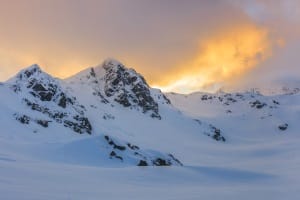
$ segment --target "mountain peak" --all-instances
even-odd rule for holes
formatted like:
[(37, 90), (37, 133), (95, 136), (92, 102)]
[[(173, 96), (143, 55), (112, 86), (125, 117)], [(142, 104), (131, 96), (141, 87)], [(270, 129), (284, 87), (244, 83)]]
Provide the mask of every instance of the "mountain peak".
[[(92, 127), (87, 117), (85, 117), (85, 108), (71, 95), (68, 92), (64, 87), (61, 81), (42, 71), (40, 67), (36, 64), (34, 64), (22, 70), (14, 77), (7, 81), (7, 86), (12, 90), (22, 99), (21, 102), (25, 108), (25, 114), (23, 111), (19, 111), (14, 114), (15, 118), (22, 123), (28, 124), (32, 123), (41, 125), (43, 127), (48, 127), (48, 124), (54, 123), (62, 125), (80, 134), (85, 133), (92, 134)], [(29, 108), (30, 112), (27, 112)]]
[[(123, 64), (119, 61), (115, 59), (109, 58), (105, 60), (104, 61), (102, 65), (103, 69), (105, 69), (106, 73), (106, 76), (112, 76), (110, 75), (116, 76), (117, 80), (116, 81), (123, 77), (127, 77), (127, 78), (131, 77), (131, 80), (127, 80), (128, 83), (126, 84), (130, 84), (141, 81), (144, 84), (148, 87), (149, 87), (144, 77), (133, 69), (132, 68), (128, 68)], [(126, 83), (126, 80), (122, 80), (125, 81)]]
[[(21, 71), (19, 74), (20, 75), (26, 75), (24, 76), (28, 78), (35, 74), (39, 74), (43, 72), (38, 64), (34, 64), (22, 70)], [(22, 78), (24, 77), (19, 77)]]
[(34, 69), (41, 70), (41, 67), (39, 65), (35, 63), (36, 64), (33, 64), (26, 68), (24, 68), (29, 70), (30, 69)]
[(110, 98), (112, 98), (117, 102), (125, 107), (137, 107), (141, 108), (144, 113), (151, 112), (151, 117), (160, 119), (161, 117), (158, 110), (158, 104), (153, 98), (151, 94), (151, 89), (145, 80), (143, 76), (138, 73), (133, 69), (127, 68), (119, 62), (115, 60), (104, 60), (103, 67), (105, 71), (104, 80), (105, 81), (104, 88), (105, 95)]
[[(97, 94), (101, 98), (101, 102), (106, 103), (111, 103), (115, 102), (125, 107), (142, 111), (144, 113), (148, 113), (152, 118), (156, 118), (160, 119), (161, 117), (159, 113), (159, 106), (157, 101), (160, 97), (155, 98), (157, 95), (164, 96), (164, 95), (153, 92), (151, 87), (147, 83), (143, 76), (131, 68), (128, 68), (120, 62), (114, 59), (109, 58), (103, 61), (103, 63), (95, 67), (89, 68), (68, 79), (67, 81), (72, 84), (88, 85), (93, 90), (93, 94)], [(164, 101), (164, 98), (160, 101)], [(167, 100), (164, 102), (167, 103)]]
[(103, 61), (102, 65), (103, 67), (107, 66), (105, 67), (112, 66), (120, 66), (125, 67), (121, 62), (113, 58), (107, 58)]
[(45, 72), (44, 72), (38, 64), (33, 64), (21, 70), (14, 76), (7, 80), (5, 83), (12, 84), (16, 84), (14, 83), (19, 82), (28, 81), (30, 79), (40, 77), (40, 76), (47, 77), (52, 77)]

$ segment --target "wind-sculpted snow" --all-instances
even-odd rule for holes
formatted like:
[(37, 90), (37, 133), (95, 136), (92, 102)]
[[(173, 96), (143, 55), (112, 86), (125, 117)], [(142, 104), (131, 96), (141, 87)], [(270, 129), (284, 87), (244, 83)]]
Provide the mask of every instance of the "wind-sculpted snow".
[(119, 167), (134, 166), (182, 166), (182, 163), (171, 154), (169, 153), (162, 153), (162, 152), (150, 149), (145, 149), (141, 146), (136, 145), (130, 142), (106, 135), (101, 135), (94, 137), (86, 138), (73, 141), (66, 144), (60, 145), (52, 151), (46, 153), (52, 160), (67, 163), (76, 163), (87, 166), (110, 167), (115, 166)]

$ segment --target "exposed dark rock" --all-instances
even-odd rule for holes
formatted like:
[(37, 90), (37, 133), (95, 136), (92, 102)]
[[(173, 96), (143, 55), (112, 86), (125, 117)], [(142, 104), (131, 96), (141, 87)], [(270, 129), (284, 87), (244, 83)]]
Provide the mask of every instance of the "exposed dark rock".
[(113, 97), (114, 100), (125, 107), (138, 107), (142, 108), (143, 112), (146, 113), (151, 112), (151, 117), (160, 119), (161, 118), (159, 114), (158, 105), (154, 100), (151, 94), (150, 89), (144, 78), (132, 69), (126, 69), (123, 65), (115, 63), (109, 61), (103, 66), (106, 71), (105, 78), (104, 76), (105, 81), (104, 92), (107, 97)]
[(40, 97), (40, 100), (45, 101), (51, 101), (54, 94), (50, 92), (40, 92), (38, 93)]
[(63, 108), (66, 108), (67, 103), (67, 99), (63, 93), (60, 95), (62, 96), (59, 101), (58, 105)]
[[(47, 91), (43, 85), (38, 83), (36, 84), (32, 87), (33, 90), (38, 92), (43, 91)], [(27, 88), (28, 88), (32, 85), (28, 85)], [(32, 81), (31, 84), (33, 85)]]
[(110, 156), (110, 158), (116, 158), (122, 161), (123, 161), (123, 158), (121, 156), (117, 155), (115, 151), (111, 151)]
[[(72, 129), (73, 131), (81, 134), (86, 133), (91, 134), (92, 128), (92, 127), (87, 117), (81, 116), (83, 115), (83, 111), (79, 109), (84, 109), (84, 107), (78, 106), (80, 108), (74, 108), (77, 113), (78, 111), (78, 114), (73, 116), (69, 113), (47, 108), (36, 103), (34, 103), (27, 99), (23, 99), (23, 100), (26, 104), (28, 106), (33, 110), (41, 113), (46, 115), (50, 118), (54, 120), (55, 120), (55, 122), (63, 124), (64, 126)], [(71, 98), (67, 98), (64, 93), (62, 93), (59, 95), (61, 99), (59, 103), (58, 104), (59, 107), (64, 107), (68, 104), (67, 103), (73, 104), (73, 100)], [(45, 127), (49, 126), (48, 125), (46, 121), (45, 122), (41, 123), (43, 122), (37, 123)], [(72, 120), (69, 119), (74, 119)]]
[(50, 121), (39, 119), (33, 119), (30, 117), (26, 115), (22, 114), (15, 113), (14, 115), (16, 119), (17, 120), (21, 123), (24, 124), (28, 124), (32, 121), (46, 128), (47, 127), (48, 127)]
[[(128, 142), (127, 143), (123, 143), (114, 139), (107, 135), (105, 135), (104, 138), (108, 145), (107, 148), (110, 149), (109, 157), (118, 159), (122, 161), (126, 161), (126, 156), (127, 155), (132, 161), (132, 159), (136, 160), (137, 164), (137, 166), (150, 166), (148, 165), (157, 166), (165, 166), (178, 165), (182, 166), (182, 163), (171, 154), (168, 154), (164, 156), (154, 156), (142, 150), (136, 145), (132, 144)], [(123, 157), (119, 155), (122, 151), (123, 153), (121, 154), (125, 156), (125, 157)], [(129, 147), (127, 148), (126, 149), (124, 145), (121, 144), (125, 144)], [(118, 145), (116, 144), (118, 141)]]
[(123, 160), (123, 158), (122, 157), (117, 155), (116, 157), (115, 155), (115, 158), (120, 159), (122, 162)]
[(176, 157), (171, 154), (168, 154), (168, 156), (169, 156), (179, 164), (182, 166), (184, 165), (176, 158), (174, 158)]
[(170, 162), (166, 160), (161, 158), (158, 158), (154, 160), (153, 163), (155, 166), (169, 166), (172, 164)]
[(59, 107), (66, 108), (68, 104), (73, 105), (76, 99), (67, 95), (57, 79), (53, 78), (49, 75), (41, 71), (41, 69), (36, 65), (34, 65), (29, 68), (25, 70), (20, 72), (16, 78), (15, 83), (11, 84), (11, 88), (17, 93), (22, 92), (27, 92), (32, 95), (35, 100), (33, 102), (38, 103), (36, 100), (39, 100), (43, 102), (49, 102), (51, 101), (58, 105)]
[(203, 123), (198, 119), (194, 119), (194, 121), (195, 121), (200, 125)]
[(119, 149), (117, 150), (125, 151), (126, 149), (126, 147), (125, 146), (115, 145), (114, 144), (114, 149)]
[(96, 72), (95, 74), (94, 68), (91, 68), (90, 74), (92, 77), (96, 77)]
[(45, 84), (44, 85), (43, 80), (39, 80), (34, 77), (31, 77), (25, 84), (28, 89), (32, 89), (32, 91), (30, 91), (30, 94), (35, 97), (40, 97), (38, 98), (42, 101), (52, 101), (58, 89), (58, 86), (54, 84), (50, 83)]
[(226, 101), (229, 101), (233, 103), (237, 102), (237, 100), (231, 97), (230, 97), (226, 99), (228, 100)]
[(36, 123), (46, 128), (47, 127), (49, 126), (49, 122), (51, 121), (43, 120), (36, 120)]
[(67, 127), (71, 128), (76, 132), (82, 134), (86, 132), (86, 133), (91, 134), (92, 128), (92, 127), (89, 121), (86, 117), (81, 117), (77, 115), (77, 116), (72, 117), (77, 121), (64, 120), (64, 126)]
[(103, 116), (103, 119), (108, 120), (114, 120), (115, 118), (113, 115), (105, 113)]
[(281, 105), (280, 104), (278, 101), (274, 100), (273, 99), (273, 103), (277, 105)]
[(215, 132), (215, 135), (214, 133), (213, 138), (217, 141), (221, 141), (225, 142), (227, 140), (222, 136), (221, 136), (219, 132)]
[(256, 107), (254, 108), (260, 109), (266, 106), (267, 106), (267, 104), (259, 101), (260, 100), (257, 100), (253, 102), (250, 102), (251, 107)]
[(142, 160), (141, 159), (137, 166), (148, 166), (148, 163), (146, 161)]
[(114, 100), (125, 107), (127, 107), (131, 106), (131, 102), (130, 104), (128, 97), (129, 98), (127, 93), (124, 92), (124, 93), (119, 94)]
[(83, 133), (80, 127), (77, 123), (67, 120), (64, 121), (64, 126), (70, 128), (74, 131), (81, 134)]
[(214, 139), (217, 141), (221, 141), (224, 142), (226, 141), (225, 137), (221, 135), (221, 130), (217, 128), (212, 125), (210, 125), (210, 127), (212, 131), (213, 134), (212, 137)]
[(95, 97), (96, 96), (100, 97), (101, 101), (101, 102), (106, 104), (110, 102), (104, 97), (100, 91), (95, 91), (92, 93)]
[(18, 116), (19, 115), (15, 114), (17, 120), (23, 124), (29, 124), (30, 122), (30, 117), (26, 115), (22, 115)]
[(171, 104), (170, 98), (169, 100), (164, 94), (162, 96), (166, 103), (167, 104)]
[(38, 65), (35, 64), (33, 65), (29, 68), (24, 71), (24, 72), (19, 74), (19, 78), (22, 79), (26, 77), (26, 78), (30, 78), (33, 74), (40, 73), (41, 73), (41, 70)]
[(117, 149), (121, 151), (125, 151), (126, 149), (126, 147), (121, 145), (117, 145), (112, 139), (107, 136), (104, 136), (104, 137), (107, 141), (110, 146), (113, 146), (114, 149)]
[(88, 119), (89, 118), (78, 116), (80, 115), (77, 115), (73, 118), (78, 122), (79, 122), (81, 127), (87, 131), (85, 132), (89, 132), (87, 133), (91, 134), (92, 128), (92, 127)]
[(202, 101), (208, 100), (208, 95), (203, 95), (201, 98)]
[(283, 131), (287, 130), (288, 126), (288, 124), (286, 123), (284, 124), (282, 124), (278, 126), (279, 130)]
[(127, 145), (130, 149), (135, 150), (139, 150), (140, 148), (138, 146), (130, 144), (131, 143), (127, 143)]
[(112, 157), (116, 156), (116, 153), (113, 151), (111, 151), (110, 156)]

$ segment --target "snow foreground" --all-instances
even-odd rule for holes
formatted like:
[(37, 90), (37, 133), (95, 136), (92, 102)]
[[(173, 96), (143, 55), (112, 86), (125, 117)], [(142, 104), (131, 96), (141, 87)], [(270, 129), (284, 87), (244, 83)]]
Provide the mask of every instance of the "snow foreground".
[(165, 95), (159, 90), (151, 88), (143, 77), (134, 70), (127, 68), (116, 60), (106, 60), (101, 65), (87, 69), (65, 80), (56, 79), (41, 70), (39, 66), (35, 65), (23, 70), (8, 81), (0, 84), (0, 127), (0, 187), (1, 199), (170, 199), (297, 199), (300, 186), (299, 159), (300, 147), (299, 126), (300, 108), (300, 96), (297, 89), (290, 89), (288, 93), (265, 96), (255, 91), (240, 93), (226, 93), (220, 92), (216, 94), (198, 93), (186, 95), (170, 93)]

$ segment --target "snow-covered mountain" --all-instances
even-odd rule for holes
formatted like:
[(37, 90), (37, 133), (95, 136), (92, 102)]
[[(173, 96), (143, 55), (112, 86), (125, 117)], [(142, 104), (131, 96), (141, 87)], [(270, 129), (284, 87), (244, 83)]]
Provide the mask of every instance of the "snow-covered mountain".
[[(133, 69), (128, 69), (116, 60), (109, 59), (105, 61), (101, 65), (87, 69), (68, 79), (66, 81), (71, 89), (76, 90), (76, 88), (81, 87), (81, 90), (77, 91), (77, 95), (81, 96), (83, 87), (90, 92), (86, 94), (90, 97), (94, 96), (103, 103), (112, 105), (116, 103), (122, 106), (149, 114), (153, 118), (161, 119), (159, 112), (159, 104), (170, 104), (169, 100), (160, 91), (150, 88), (144, 78)], [(74, 85), (79, 85), (78, 87), (74, 87)]]
[(16, 95), (21, 100), (18, 102), (29, 108), (25, 113), (20, 112), (16, 112), (15, 116), (17, 120), (24, 124), (36, 123), (46, 128), (47, 128), (50, 123), (54, 122), (59, 123), (66, 127), (70, 128), (74, 131), (80, 133), (86, 133), (91, 134), (92, 128), (89, 120), (84, 116), (85, 107), (79, 103), (74, 96), (69, 95), (67, 91), (62, 87), (60, 81), (43, 72), (38, 65), (33, 65), (26, 69), (23, 70), (14, 77), (7, 81), (7, 85)]
[(189, 116), (213, 123), (220, 127), (226, 132), (233, 132), (243, 136), (244, 138), (261, 137), (263, 131), (264, 137), (275, 137), (281, 133), (286, 133), (293, 134), (297, 133), (299, 113), (298, 107), (300, 94), (298, 94), (297, 89), (281, 91), (284, 93), (266, 96), (260, 93), (257, 89), (252, 89), (254, 90), (244, 92), (230, 93), (223, 92), (221, 91), (214, 94), (198, 92), (187, 95), (172, 93), (165, 94), (171, 100), (172, 104), (184, 113)]
[[(9, 111), (3, 117), (10, 121), (11, 127), (7, 127), (7, 134), (13, 134), (12, 128), (17, 123), (22, 125), (22, 132), (49, 135), (55, 133), (67, 138), (63, 141), (71, 144), (73, 150), (65, 150), (61, 153), (70, 156), (70, 160), (77, 159), (72, 153), (76, 144), (78, 149), (82, 148), (81, 142), (94, 144), (97, 140), (99, 150), (88, 153), (98, 155), (91, 162), (99, 163), (99, 165), (134, 165), (183, 165), (176, 157), (178, 153), (182, 159), (184, 155), (178, 149), (166, 144), (170, 142), (174, 145), (186, 146), (174, 136), (183, 137), (188, 135), (199, 137), (199, 140), (204, 139), (208, 136), (217, 141), (225, 142), (226, 138), (222, 134), (221, 130), (212, 125), (184, 115), (170, 104), (170, 100), (159, 90), (150, 87), (142, 76), (132, 69), (127, 68), (116, 60), (108, 59), (98, 66), (89, 68), (65, 80), (57, 79), (42, 71), (38, 65), (33, 65), (21, 71), (17, 75), (1, 85), (1, 109)], [(84, 139), (78, 138), (79, 142), (73, 142), (74, 136), (68, 140), (65, 132), (70, 132), (91, 135)], [(54, 155), (55, 159), (61, 160), (59, 155)], [(176, 154), (173, 155), (174, 149)], [(157, 141), (164, 141), (163, 143)]]
[[(198, 199), (201, 195), (208, 199), (258, 199), (262, 196), (280, 200), (282, 190), (286, 196), (294, 196), (298, 190), (299, 180), (298, 168), (300, 161), (298, 155), (300, 151), (299, 145), (300, 93), (295, 89), (289, 89), (276, 94), (264, 95), (256, 90), (248, 92), (232, 93), (219, 92), (215, 94), (197, 92), (189, 95), (170, 93), (164, 94), (159, 90), (150, 87), (142, 75), (113, 59), (107, 59), (100, 65), (88, 68), (64, 80), (55, 78), (45, 72), (37, 65), (33, 65), (21, 71), (14, 77), (0, 84), (0, 193), (9, 199), (19, 199), (27, 195), (25, 199), (96, 199), (100, 196), (108, 200), (113, 195), (117, 198), (135, 199), (146, 194), (145, 199), (152, 199), (152, 194), (156, 194), (160, 199), (172, 197), (176, 199)], [(149, 172), (133, 166), (174, 166), (166, 168), (149, 168)], [(227, 191), (228, 186), (238, 191), (237, 196)], [(129, 187), (135, 190), (134, 195), (128, 196)], [(16, 184), (20, 188), (21, 194), (14, 193)], [(63, 190), (67, 185), (72, 185), (72, 189)], [(46, 193), (34, 192), (36, 188)], [(15, 174), (22, 174), (12, 180)], [(150, 191), (148, 185), (155, 189)]]

